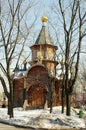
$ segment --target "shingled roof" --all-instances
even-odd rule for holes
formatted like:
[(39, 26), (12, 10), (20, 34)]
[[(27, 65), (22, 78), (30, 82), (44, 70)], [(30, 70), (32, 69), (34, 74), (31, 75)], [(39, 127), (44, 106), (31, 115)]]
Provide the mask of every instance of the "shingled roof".
[(42, 28), (35, 43), (36, 44), (52, 44), (52, 41), (48, 32), (45, 25), (44, 24), (43, 22)]

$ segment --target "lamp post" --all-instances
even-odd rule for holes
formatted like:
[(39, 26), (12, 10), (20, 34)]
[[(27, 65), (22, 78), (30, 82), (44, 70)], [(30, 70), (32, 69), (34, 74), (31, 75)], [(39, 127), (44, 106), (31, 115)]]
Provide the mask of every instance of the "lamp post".
[(65, 63), (63, 59), (60, 61), (62, 71), (62, 75), (61, 73), (62, 79), (61, 78), (62, 82), (62, 91), (61, 95), (62, 107), (62, 113), (64, 113), (64, 107), (65, 97), (65, 93), (64, 84), (65, 86), (64, 82), (65, 78), (64, 71), (64, 67)]

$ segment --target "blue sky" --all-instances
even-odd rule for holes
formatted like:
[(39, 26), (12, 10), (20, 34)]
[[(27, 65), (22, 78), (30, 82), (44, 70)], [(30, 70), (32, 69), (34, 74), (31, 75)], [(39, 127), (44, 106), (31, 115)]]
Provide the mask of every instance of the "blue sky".
[[(49, 9), (50, 6), (54, 4), (51, 4), (54, 2), (57, 7), (59, 5), (56, 5), (57, 0), (35, 0), (37, 3), (38, 1), (38, 5), (32, 9), (30, 14), (28, 13), (24, 20), (26, 20), (27, 23), (31, 22), (29, 23), (31, 23), (34, 17), (33, 13), (34, 15), (34, 13), (37, 14), (38, 20), (37, 18), (37, 23), (36, 21), (34, 28), (36, 29), (32, 30), (32, 37), (30, 37), (36, 39), (38, 35), (40, 30), (41, 30), (42, 25), (41, 18), (44, 14), (44, 11), (47, 17), (48, 15), (48, 18), (52, 17), (52, 21), (54, 21), (54, 23), (56, 19), (56, 27), (59, 31), (58, 30), (58, 35), (60, 38), (60, 39), (63, 43), (64, 46), (63, 37), (63, 33), (61, 29), (61, 25), (58, 18), (57, 20), (55, 16), (56, 15), (54, 15), (52, 10)], [(30, 46), (32, 44), (34, 44), (35, 40), (29, 39), (27, 42), (28, 46)], [(53, 39), (54, 39), (53, 41), (55, 42), (55, 36), (53, 32), (53, 30), (52, 30), (49, 28), (48, 28), (51, 34)], [(84, 41), (83, 44), (84, 45), (83, 50), (85, 50), (86, 52), (86, 46)], [(29, 0), (25, 0), (26, 2), (24, 6), (25, 6), (26, 8), (28, 1)], [(5, 9), (4, 7), (5, 11), (5, 13), (7, 9), (7, 5), (5, 3)], [(83, 55), (85, 54), (82, 54), (82, 58), (83, 59), (86, 57), (84, 56)], [(29, 47), (26, 49), (28, 52), (29, 54)], [(3, 5), (6, 1), (1, 0), (3, 3)], [(65, 1), (65, 4), (67, 0), (62, 0)], [(47, 27), (49, 27), (48, 24), (47, 22)], [(25, 7), (22, 7), (22, 12), (23, 10), (23, 8)], [(34, 0), (30, 0), (33, 1), (35, 1)], [(84, 4), (83, 7), (85, 6), (86, 7)], [(33, 34), (34, 31), (34, 36)], [(0, 54), (1, 56), (1, 51)], [(23, 27), (22, 28), (23, 30)], [(57, 42), (58, 44), (58, 41)]]
[[(33, 9), (32, 7), (31, 13), (25, 14), (27, 15), (24, 20), (26, 21), (29, 26), (29, 23), (33, 23), (32, 22), (34, 18), (34, 13), (37, 14), (38, 19), (37, 20), (33, 29), (32, 28), (32, 33), (30, 39), (26, 42), (28, 42), (28, 46), (30, 46), (32, 43), (33, 45), (41, 29), (42, 24), (41, 19), (41, 18), (44, 14), (44, 11), (47, 17), (48, 15), (48, 18), (53, 18), (51, 19), (52, 21), (51, 20), (52, 24), (54, 20), (54, 25), (56, 22), (56, 29), (60, 30), (58, 31), (58, 35), (61, 42), (63, 42), (63, 46), (64, 45), (63, 34), (63, 30), (62, 32), (61, 28), (62, 30), (60, 20), (56, 18), (55, 14), (53, 14), (53, 11), (48, 8), (51, 6), (53, 6), (53, 1), (57, 7), (59, 5), (56, 5), (57, 1), (58, 0), (31, 0), (31, 2), (33, 1), (34, 3), (34, 1), (38, 3), (38, 4), (35, 8), (35, 5)], [(58, 41), (54, 40), (56, 39), (52, 29), (50, 27), (48, 23), (47, 22), (47, 27), (49, 30), (53, 40), (53, 42), (58, 44)], [(28, 0), (25, 0), (25, 2), (24, 7), (23, 6), (22, 9), (23, 12), (23, 8), (25, 8), (27, 5), (28, 7)], [(86, 50), (84, 49), (85, 47), (85, 42), (83, 43), (84, 45), (83, 49)], [(67, 4), (66, 1), (68, 0), (62, 0), (66, 2), (64, 3)], [(22, 25), (22, 31), (24, 27)], [(4, 3), (4, 1), (2, 0), (0, 1), (3, 1), (3, 5)], [(28, 51), (29, 49), (27, 48), (26, 50)], [(5, 3), (6, 7), (8, 7), (7, 6)], [(16, 1), (18, 0), (14, 0)], [(4, 8), (6, 9), (8, 8)], [(33, 33), (34, 31), (34, 35)]]

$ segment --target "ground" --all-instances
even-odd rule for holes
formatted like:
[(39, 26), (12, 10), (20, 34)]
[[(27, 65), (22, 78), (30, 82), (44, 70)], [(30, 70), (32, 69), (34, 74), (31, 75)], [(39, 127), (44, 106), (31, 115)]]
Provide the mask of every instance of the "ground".
[(64, 129), (73, 128), (86, 128), (86, 111), (82, 111), (84, 112), (83, 118), (79, 118), (78, 112), (79, 114), (79, 109), (77, 109), (71, 108), (71, 116), (66, 116), (64, 112), (64, 114), (61, 114), (61, 106), (57, 107), (55, 107), (54, 106), (53, 111), (50, 115), (49, 108), (45, 109), (28, 110), (23, 110), (23, 108), (14, 108), (14, 118), (11, 118), (11, 120), (7, 114), (7, 108), (0, 108), (0, 121), (2, 121), (6, 123), (8, 123), (12, 125), (16, 125), (28, 127), (29, 126), (35, 128), (40, 128), (57, 129), (57, 128), (61, 129), (66, 128)]

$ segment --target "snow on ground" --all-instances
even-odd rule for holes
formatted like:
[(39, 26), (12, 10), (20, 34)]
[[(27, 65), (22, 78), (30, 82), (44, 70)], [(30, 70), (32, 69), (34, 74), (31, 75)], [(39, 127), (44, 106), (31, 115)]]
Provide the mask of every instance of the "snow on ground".
[[(71, 127), (72, 128), (85, 128), (85, 122), (83, 118), (79, 118), (79, 115), (76, 114), (80, 111), (77, 109), (72, 108), (71, 116), (66, 116), (65, 114), (61, 114), (61, 106), (57, 107), (55, 107), (54, 106), (53, 111), (50, 115), (49, 108), (45, 109), (28, 110), (23, 110), (23, 108), (14, 108), (14, 118), (11, 118), (11, 120), (7, 114), (7, 108), (0, 108), (0, 119), (1, 123), (2, 121), (6, 123), (8, 123), (12, 125), (26, 126), (26, 127), (30, 126), (36, 128), (49, 128), (47, 129), (67, 128)], [(86, 111), (83, 112), (86, 114)]]

